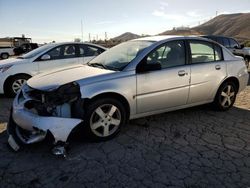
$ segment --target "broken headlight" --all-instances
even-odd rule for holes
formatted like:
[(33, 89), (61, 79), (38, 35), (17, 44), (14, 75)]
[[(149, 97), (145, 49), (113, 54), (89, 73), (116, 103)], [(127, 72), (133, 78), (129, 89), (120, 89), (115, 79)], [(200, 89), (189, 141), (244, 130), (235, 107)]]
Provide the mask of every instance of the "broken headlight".
[(29, 109), (33, 109), (34, 107), (40, 116), (41, 115), (46, 116), (53, 115), (57, 108), (67, 103), (68, 104), (72, 103), (81, 97), (80, 89), (79, 85), (75, 82), (72, 82), (67, 84), (63, 85), (56, 89), (52, 91), (43, 91), (34, 89), (27, 92), (27, 93), (33, 100), (28, 101), (25, 105), (25, 107)]

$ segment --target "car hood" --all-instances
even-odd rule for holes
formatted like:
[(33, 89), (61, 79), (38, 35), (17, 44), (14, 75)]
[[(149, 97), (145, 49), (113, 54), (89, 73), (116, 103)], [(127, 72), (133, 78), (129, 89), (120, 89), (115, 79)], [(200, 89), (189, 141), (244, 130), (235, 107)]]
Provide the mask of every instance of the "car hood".
[(18, 63), (19, 64), (20, 63), (24, 63), (28, 61), (26, 59), (22, 59), (10, 58), (11, 59), (1, 60), (0, 63), (0, 67), (5, 66), (14, 65)]
[(109, 74), (115, 72), (115, 71), (103, 69), (95, 67), (91, 67), (86, 65), (80, 65), (76, 66), (73, 66), (57, 70), (52, 72), (48, 72), (35, 76), (28, 80), (27, 84), (31, 87), (35, 89), (46, 91), (50, 91), (55, 89), (62, 85), (75, 81), (82, 80), (86, 78), (88, 78), (100, 75)]

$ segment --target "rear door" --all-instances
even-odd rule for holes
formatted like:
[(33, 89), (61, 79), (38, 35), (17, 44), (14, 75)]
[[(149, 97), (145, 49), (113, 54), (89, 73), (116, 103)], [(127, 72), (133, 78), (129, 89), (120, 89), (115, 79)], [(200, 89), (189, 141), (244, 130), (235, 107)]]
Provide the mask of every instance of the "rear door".
[(226, 65), (223, 59), (222, 50), (220, 46), (216, 44), (205, 41), (197, 40), (189, 40), (190, 54), (191, 73), (190, 90), (188, 102), (189, 104), (193, 103), (197, 103), (209, 101), (213, 100), (213, 98), (221, 82), (226, 76)]
[(79, 52), (80, 62), (81, 64), (85, 64), (87, 63), (95, 57), (104, 52), (104, 49), (98, 48), (98, 47), (86, 44), (79, 44)]

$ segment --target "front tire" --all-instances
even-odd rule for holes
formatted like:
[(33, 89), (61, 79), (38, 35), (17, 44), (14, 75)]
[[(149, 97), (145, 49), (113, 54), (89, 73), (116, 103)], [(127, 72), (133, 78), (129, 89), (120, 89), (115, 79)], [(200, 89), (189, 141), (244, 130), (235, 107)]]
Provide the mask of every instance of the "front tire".
[(91, 140), (96, 141), (103, 141), (108, 140), (116, 136), (120, 131), (121, 127), (125, 124), (127, 117), (126, 111), (123, 104), (119, 101), (117, 99), (109, 98), (105, 98), (103, 99), (96, 99), (98, 100), (92, 102), (87, 106), (84, 121), (85, 119), (84, 127), (84, 131)]
[(213, 103), (216, 109), (220, 111), (225, 111), (230, 109), (234, 104), (236, 99), (237, 93), (237, 89), (236, 85), (232, 82), (226, 82), (222, 84), (218, 90), (215, 98)]
[(15, 97), (15, 96), (17, 93), (30, 77), (26, 75), (17, 75), (19, 76), (15, 76), (9, 80), (6, 84), (5, 88), (5, 92), (8, 97)]

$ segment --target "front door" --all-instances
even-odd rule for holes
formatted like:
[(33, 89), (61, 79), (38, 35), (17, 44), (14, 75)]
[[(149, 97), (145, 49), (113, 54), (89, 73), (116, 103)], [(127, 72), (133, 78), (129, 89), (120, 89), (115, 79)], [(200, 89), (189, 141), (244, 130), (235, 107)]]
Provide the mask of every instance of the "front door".
[(137, 72), (137, 93), (136, 97), (137, 101), (137, 113), (143, 113), (147, 112), (160, 110), (172, 107), (184, 105), (187, 103), (189, 88), (190, 70), (190, 66), (186, 64), (186, 60), (185, 49), (184, 41), (170, 41), (154, 50), (146, 57), (144, 62), (141, 62), (149, 65), (155, 63), (159, 63), (161, 66), (161, 70), (158, 70), (146, 72)]
[(67, 45), (62, 45), (54, 48), (46, 53), (48, 56), (49, 54), (50, 59), (46, 60), (42, 60), (39, 58), (38, 57), (39, 69), (39, 73), (40, 73), (53, 70), (55, 69), (59, 69), (68, 66), (75, 65), (80, 63), (80, 57), (78, 57), (76, 49), (76, 46), (73, 44), (65, 44)]

